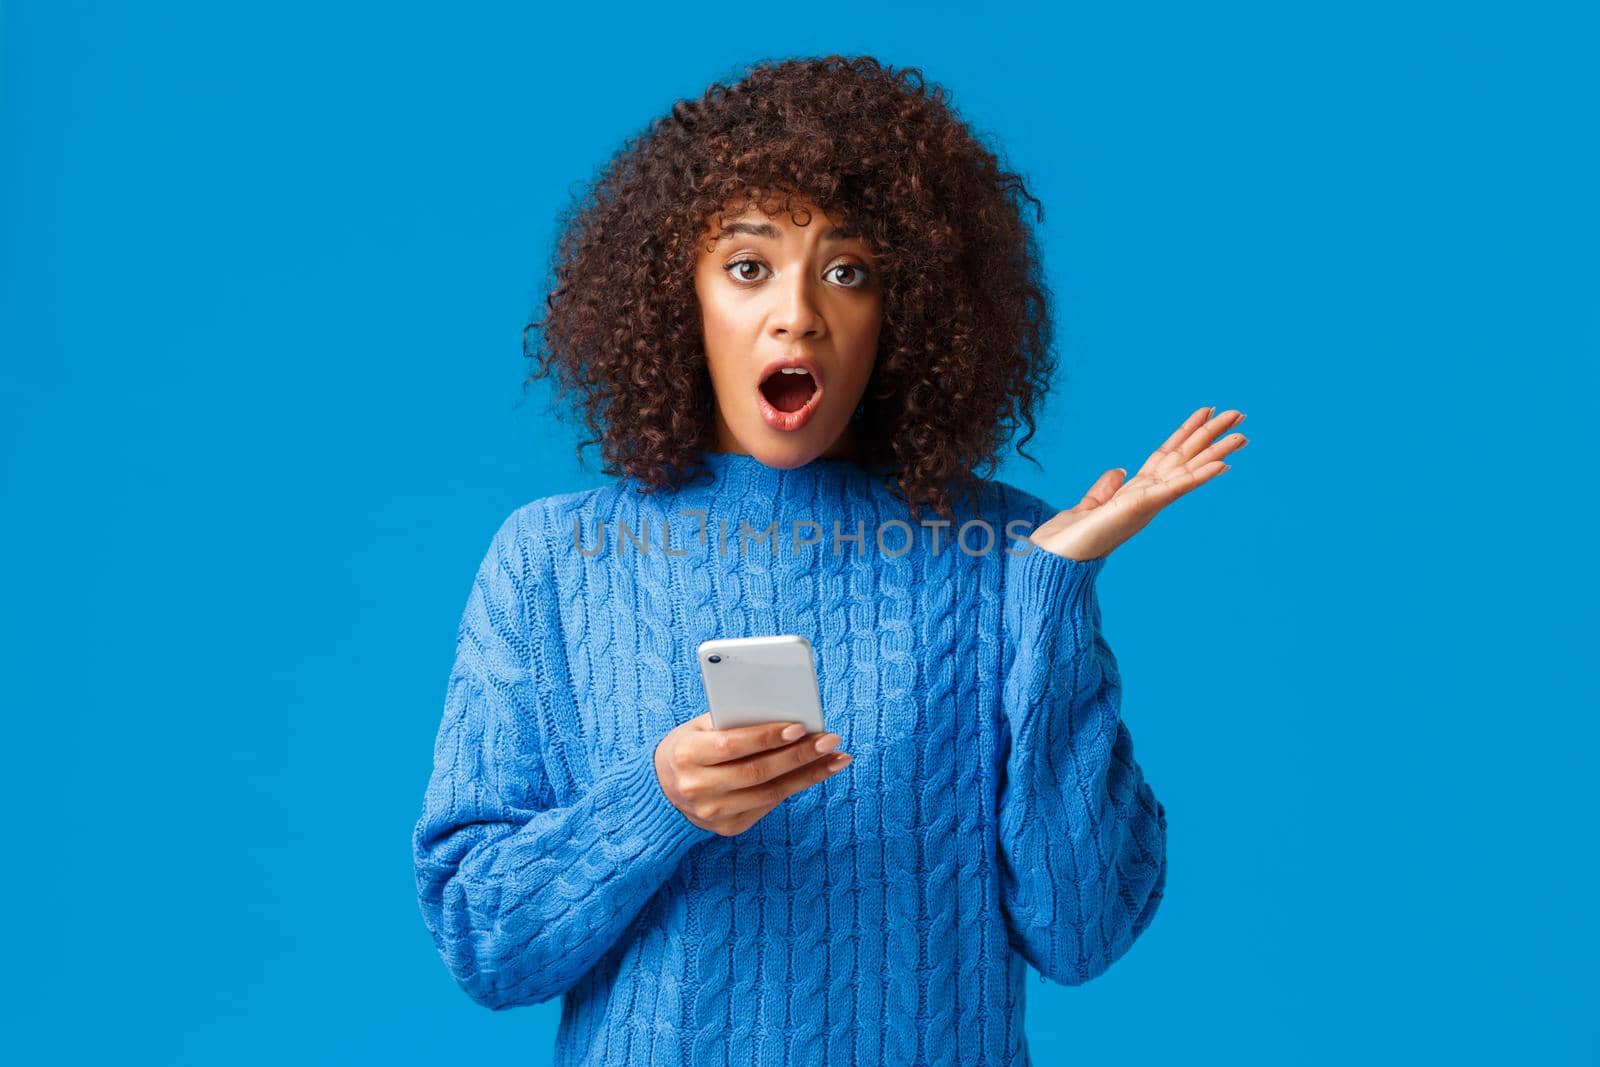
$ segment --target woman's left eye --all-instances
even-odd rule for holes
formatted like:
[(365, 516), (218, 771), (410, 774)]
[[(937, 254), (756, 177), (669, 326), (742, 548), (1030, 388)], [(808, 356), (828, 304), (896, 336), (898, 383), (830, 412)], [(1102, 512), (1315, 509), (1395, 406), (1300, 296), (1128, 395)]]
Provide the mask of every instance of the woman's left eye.
[(864, 268), (851, 264), (839, 264), (829, 270), (834, 271), (846, 271), (850, 273), (854, 280), (841, 283), (848, 287), (860, 287), (865, 285), (868, 272)]

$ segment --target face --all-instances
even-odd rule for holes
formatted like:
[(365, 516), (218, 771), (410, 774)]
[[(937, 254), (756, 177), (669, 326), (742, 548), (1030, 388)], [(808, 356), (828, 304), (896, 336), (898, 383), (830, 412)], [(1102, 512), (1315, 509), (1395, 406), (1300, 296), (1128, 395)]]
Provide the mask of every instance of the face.
[(700, 245), (695, 274), (709, 373), (716, 396), (715, 450), (753, 455), (769, 467), (794, 468), (819, 457), (855, 458), (855, 438), (849, 422), (864, 393), (875, 360), (882, 315), (882, 287), (869, 246), (861, 237), (841, 232), (838, 222), (807, 202), (795, 202), (800, 225), (785, 210), (769, 217), (753, 204), (743, 215), (713, 219)]

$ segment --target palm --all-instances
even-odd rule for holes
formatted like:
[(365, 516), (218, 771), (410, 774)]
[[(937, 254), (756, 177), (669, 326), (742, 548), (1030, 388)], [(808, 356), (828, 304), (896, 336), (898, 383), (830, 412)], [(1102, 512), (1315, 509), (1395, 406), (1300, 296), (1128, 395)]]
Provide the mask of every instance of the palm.
[(1127, 472), (1119, 467), (1103, 473), (1076, 507), (1061, 511), (1033, 531), (1029, 539), (1042, 548), (1071, 559), (1089, 560), (1108, 554), (1148, 524), (1163, 507), (1227, 469), (1222, 459), (1248, 443), (1243, 434), (1232, 434), (1218, 441), (1217, 436), (1241, 423), (1246, 416), (1234, 409), (1210, 418), (1214, 408), (1202, 408), (1193, 413), (1146, 461), (1133, 477), (1124, 481)]

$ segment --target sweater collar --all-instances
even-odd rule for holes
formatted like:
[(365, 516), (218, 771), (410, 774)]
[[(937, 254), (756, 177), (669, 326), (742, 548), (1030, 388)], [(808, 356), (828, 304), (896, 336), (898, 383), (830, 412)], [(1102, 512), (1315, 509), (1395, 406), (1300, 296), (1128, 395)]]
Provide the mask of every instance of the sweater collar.
[(851, 459), (818, 457), (799, 467), (789, 468), (772, 467), (750, 454), (704, 450), (700, 458), (718, 487), (733, 487), (781, 499), (844, 486), (859, 487), (882, 482), (890, 468), (888, 463), (863, 464)]
[[(749, 454), (703, 450), (699, 455), (704, 468), (690, 479), (689, 498), (703, 498), (706, 507), (730, 514), (804, 514), (820, 509), (832, 511), (853, 501), (868, 506), (884, 494), (889, 465), (885, 463), (862, 465), (853, 460), (818, 458), (796, 468), (771, 467)], [(659, 494), (664, 505), (669, 497), (682, 503), (683, 494)]]

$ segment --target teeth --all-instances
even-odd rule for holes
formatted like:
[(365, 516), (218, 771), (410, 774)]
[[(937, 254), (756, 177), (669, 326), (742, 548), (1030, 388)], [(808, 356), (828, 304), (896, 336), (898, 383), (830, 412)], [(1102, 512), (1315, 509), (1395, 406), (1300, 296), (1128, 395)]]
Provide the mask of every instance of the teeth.
[(787, 374), (810, 374), (805, 368), (793, 367), (787, 367), (785, 368), (781, 368), (780, 372)]

